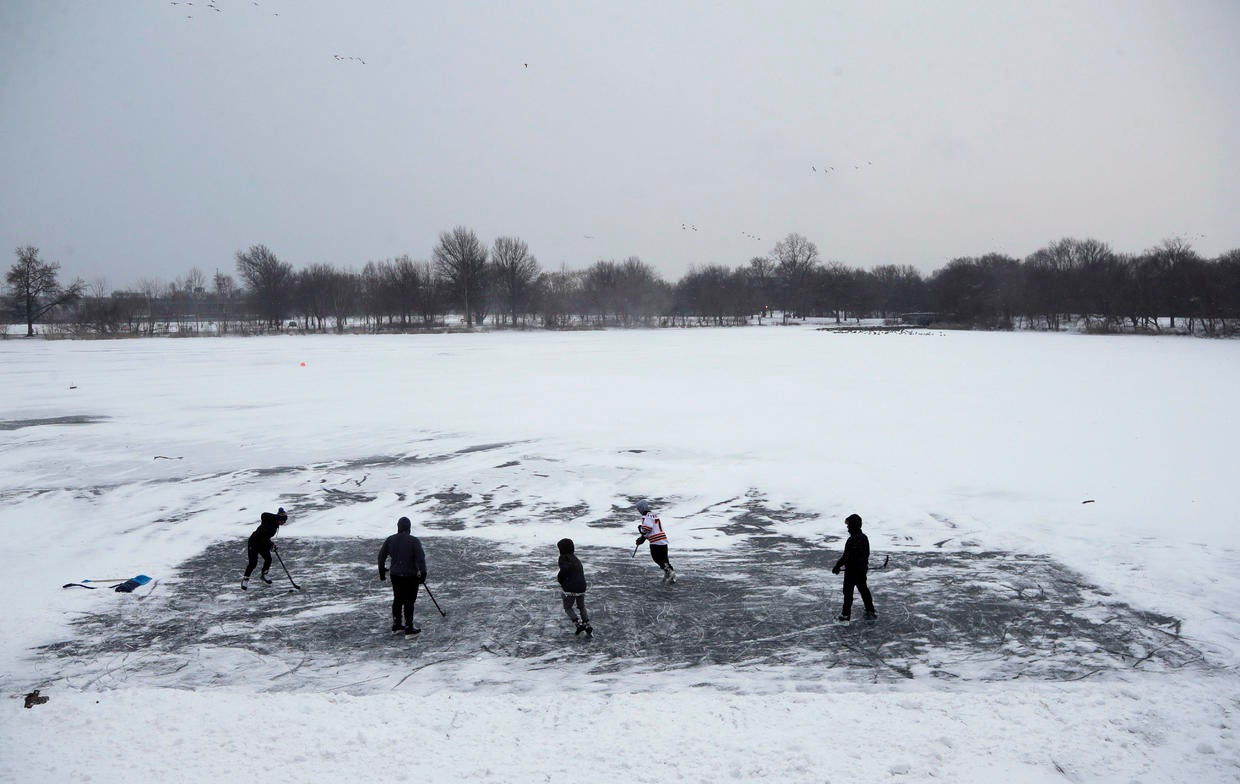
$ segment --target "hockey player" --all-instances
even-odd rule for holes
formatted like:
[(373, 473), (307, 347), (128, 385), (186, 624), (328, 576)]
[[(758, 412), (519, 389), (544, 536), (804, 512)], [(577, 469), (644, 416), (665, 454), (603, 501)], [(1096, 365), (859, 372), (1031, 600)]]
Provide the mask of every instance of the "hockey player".
[(265, 512), (261, 514), (259, 527), (250, 535), (247, 545), (247, 563), (241, 584), (242, 590), (247, 590), (250, 577), (257, 564), (257, 559), (260, 554), (263, 559), (263, 566), (260, 573), (260, 580), (271, 586), (272, 580), (267, 577), (272, 561), (271, 551), (278, 548), (273, 539), (280, 527), (287, 522), (287, 514), (281, 506), (275, 514)]
[[(587, 585), (582, 564), (574, 553), (575, 547), (574, 542), (568, 538), (563, 538), (557, 544), (559, 552), (557, 581), (561, 587), (564, 612), (575, 625), (575, 634), (579, 635), (584, 632), (588, 637), (592, 635), (593, 630), (590, 623), (584, 600)], [(579, 610), (580, 618), (576, 615)]]
[(854, 586), (856, 587), (864, 603), (866, 620), (876, 620), (877, 616), (872, 597), (867, 585), (868, 562), (870, 550), (868, 538), (862, 531), (862, 518), (855, 513), (848, 516), (845, 521), (849, 534), (843, 554), (832, 569), (833, 573), (838, 575), (844, 569), (843, 591), (844, 595), (843, 607), (836, 621), (846, 624), (850, 621)]
[(398, 532), (388, 537), (380, 549), (378, 556), (379, 580), (384, 581), (387, 574), (386, 561), (391, 558), (391, 580), (393, 593), (392, 612), (393, 621), (391, 628), (393, 632), (403, 631), (408, 636), (419, 634), (421, 629), (413, 625), (413, 612), (419, 586), (425, 579), (427, 573), (424, 552), (419, 539), (411, 535), (411, 521), (402, 515), (397, 524)]
[(676, 580), (675, 572), (669, 560), (668, 537), (658, 516), (651, 511), (650, 503), (643, 499), (638, 502), (636, 509), (642, 515), (642, 519), (638, 526), (640, 535), (636, 541), (638, 546), (648, 541), (650, 553), (654, 561), (664, 570), (664, 584), (674, 584)]

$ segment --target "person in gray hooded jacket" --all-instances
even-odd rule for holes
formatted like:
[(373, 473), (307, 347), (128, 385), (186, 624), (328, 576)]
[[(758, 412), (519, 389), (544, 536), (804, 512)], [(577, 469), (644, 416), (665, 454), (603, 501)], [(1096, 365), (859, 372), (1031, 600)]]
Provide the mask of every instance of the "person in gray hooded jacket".
[(397, 524), (398, 532), (388, 537), (383, 544), (378, 555), (379, 580), (384, 581), (388, 571), (386, 564), (390, 557), (391, 563), (390, 571), (393, 594), (392, 613), (393, 619), (392, 632), (404, 631), (407, 636), (420, 633), (420, 629), (413, 625), (413, 612), (419, 586), (426, 578), (426, 566), (423, 548), (418, 538), (411, 535), (411, 521), (406, 517), (401, 517)]

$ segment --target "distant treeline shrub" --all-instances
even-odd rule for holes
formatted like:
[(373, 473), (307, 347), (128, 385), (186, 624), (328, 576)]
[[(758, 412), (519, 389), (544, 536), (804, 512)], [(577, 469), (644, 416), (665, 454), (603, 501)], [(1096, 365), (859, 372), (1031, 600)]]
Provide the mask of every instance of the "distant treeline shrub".
[[(609, 326), (743, 325), (778, 314), (778, 319), (825, 318), (840, 322), (870, 318), (896, 319), (905, 313), (964, 328), (1058, 330), (1071, 323), (1091, 332), (1176, 330), (1193, 334), (1234, 334), (1240, 321), (1240, 248), (1211, 259), (1201, 258), (1187, 242), (1174, 238), (1139, 254), (1120, 254), (1099, 240), (1060, 239), (1020, 260), (1000, 253), (956, 258), (927, 277), (909, 265), (881, 265), (868, 270), (820, 260), (816, 245), (799, 234), (789, 234), (767, 254), (733, 268), (718, 263), (694, 268), (671, 284), (641, 259), (599, 260), (582, 270), (545, 271), (520, 238), (500, 237), (488, 248), (466, 227), (443, 231), (429, 261), (406, 256), (366, 263), (360, 271), (319, 263), (297, 270), (261, 244), (235, 254), (238, 284), (231, 275), (217, 272), (209, 282), (197, 268), (170, 285), (148, 280), (131, 290), (106, 291), (104, 284), (76, 285), (81, 295), (52, 311), (48, 317), (63, 330), (81, 335), (256, 334), (271, 332), (408, 332), (488, 325), (496, 327), (589, 328)], [(22, 310), (12, 299), (11, 320)]]

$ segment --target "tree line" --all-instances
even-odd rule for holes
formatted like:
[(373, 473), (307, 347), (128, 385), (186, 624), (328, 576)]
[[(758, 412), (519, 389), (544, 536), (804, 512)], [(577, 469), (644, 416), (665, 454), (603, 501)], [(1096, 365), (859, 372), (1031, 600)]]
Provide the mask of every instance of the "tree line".
[(148, 279), (130, 290), (108, 291), (104, 282), (58, 284), (59, 265), (41, 260), (37, 247), (23, 247), (7, 276), (11, 323), (24, 323), (32, 336), (35, 322), (51, 318), (78, 334), (118, 335), (197, 331), (254, 333), (295, 328), (305, 331), (404, 331), (444, 328), (453, 315), (468, 328), (478, 325), (545, 327), (738, 325), (768, 318), (887, 319), (915, 316), (916, 321), (971, 328), (1056, 330), (1079, 322), (1090, 331), (1157, 331), (1165, 329), (1210, 335), (1234, 334), (1240, 324), (1240, 248), (1210, 259), (1199, 256), (1188, 243), (1175, 237), (1139, 254), (1120, 254), (1099, 240), (1062, 238), (1021, 259), (997, 253), (954, 259), (928, 276), (909, 265), (880, 265), (867, 270), (821, 259), (816, 244), (795, 232), (776, 243), (768, 255), (755, 257), (734, 268), (722, 264), (694, 267), (672, 284), (639, 258), (600, 260), (581, 270), (544, 270), (523, 239), (501, 236), (488, 246), (468, 227), (442, 231), (428, 261), (404, 256), (367, 263), (359, 270), (316, 263), (297, 270), (262, 244), (235, 253), (234, 275), (218, 272), (210, 278), (196, 268), (170, 284)]

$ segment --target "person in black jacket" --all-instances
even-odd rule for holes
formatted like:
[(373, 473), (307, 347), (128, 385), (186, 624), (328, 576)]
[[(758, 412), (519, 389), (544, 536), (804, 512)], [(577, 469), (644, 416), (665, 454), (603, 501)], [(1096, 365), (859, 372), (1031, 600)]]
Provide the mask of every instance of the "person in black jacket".
[(250, 535), (247, 545), (247, 563), (241, 584), (242, 590), (247, 590), (249, 579), (257, 563), (257, 559), (260, 554), (263, 559), (263, 566), (260, 573), (260, 578), (265, 583), (271, 586), (272, 582), (267, 575), (272, 562), (271, 553), (273, 549), (278, 549), (273, 540), (280, 527), (287, 522), (287, 514), (281, 506), (275, 514), (265, 512), (261, 514), (259, 527)]
[[(575, 634), (579, 635), (583, 632), (592, 637), (592, 630), (584, 600), (587, 585), (583, 566), (574, 553), (575, 549), (574, 542), (568, 538), (563, 538), (557, 544), (560, 554), (558, 562), (559, 570), (556, 578), (562, 590), (563, 610), (576, 627)], [(580, 620), (573, 608), (580, 612)]]
[(386, 561), (391, 558), (391, 580), (393, 593), (392, 612), (393, 621), (392, 632), (404, 631), (406, 636), (418, 634), (421, 630), (413, 625), (413, 612), (419, 586), (426, 578), (426, 566), (423, 548), (418, 538), (411, 535), (411, 521), (406, 517), (401, 517), (397, 524), (398, 532), (388, 537), (380, 549), (378, 556), (379, 580), (384, 581), (387, 574)]
[(851, 514), (845, 520), (849, 535), (845, 544), (844, 553), (832, 569), (834, 574), (845, 572), (843, 586), (844, 599), (842, 611), (836, 620), (842, 623), (849, 623), (853, 599), (854, 585), (860, 594), (865, 607), (865, 620), (877, 620), (877, 615), (867, 583), (868, 562), (870, 551), (868, 538), (862, 531), (862, 518), (856, 514)]

